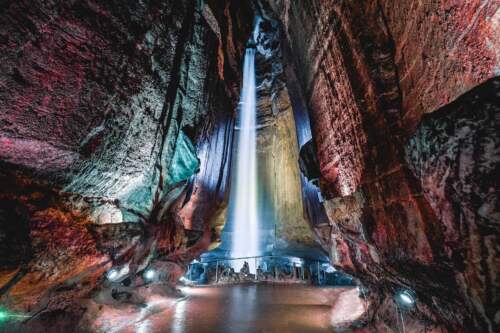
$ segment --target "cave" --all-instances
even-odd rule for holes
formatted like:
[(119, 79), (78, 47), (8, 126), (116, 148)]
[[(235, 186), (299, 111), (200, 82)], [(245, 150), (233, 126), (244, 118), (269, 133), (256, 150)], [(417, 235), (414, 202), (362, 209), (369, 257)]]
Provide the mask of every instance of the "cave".
[(500, 176), (500, 7), (497, 1), (479, 0), (302, 0), (3, 0), (0, 9), (0, 332), (36, 332), (309, 333), (332, 332), (447, 333), (500, 332), (500, 201), (498, 191)]

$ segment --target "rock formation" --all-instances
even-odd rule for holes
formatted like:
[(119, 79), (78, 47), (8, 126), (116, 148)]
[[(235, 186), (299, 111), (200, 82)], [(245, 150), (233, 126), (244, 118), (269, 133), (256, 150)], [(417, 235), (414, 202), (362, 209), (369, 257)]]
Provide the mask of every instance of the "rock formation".
[[(280, 244), (322, 245), (335, 267), (356, 277), (370, 304), (365, 330), (399, 332), (401, 312), (393, 296), (404, 289), (416, 294), (416, 307), (405, 310), (406, 332), (500, 332), (499, 291), (499, 204), (500, 120), (500, 12), (497, 1), (406, 0), (326, 1), (257, 0), (253, 1), (207, 0), (121, 1), (6, 0), (0, 6), (0, 305), (35, 316), (25, 328), (34, 332), (49, 327), (57, 331), (94, 330), (119, 308), (126, 312), (155, 293), (176, 293), (169, 289), (145, 288), (145, 270), (151, 266), (162, 272), (158, 279), (173, 285), (183, 273), (187, 262), (219, 244), (226, 213), (236, 108), (239, 98), (242, 59), (256, 13), (262, 16), (257, 44), (259, 156), (264, 183), (262, 190), (277, 240)], [(112, 271), (123, 280), (123, 289), (113, 290), (105, 278)]]
[[(389, 310), (393, 295), (402, 288), (413, 289), (419, 300), (408, 324), (412, 332), (438, 326), (449, 331), (479, 331), (492, 332), (498, 330), (497, 307), (498, 235), (497, 199), (498, 148), (498, 80), (483, 82), (497, 74), (499, 69), (498, 8), (490, 1), (459, 2), (433, 1), (423, 3), (380, 1), (299, 2), (275, 0), (269, 2), (283, 23), (290, 50), (289, 66), (294, 68), (298, 82), (288, 75), (290, 86), (302, 86), (305, 104), (309, 109), (320, 174), (319, 184), (326, 200), (324, 206), (330, 223), (316, 229), (336, 266), (355, 275), (374, 291), (371, 313), (397, 331), (397, 318), (395, 310)], [(478, 84), (474, 91), (466, 92)]]
[(263, 222), (270, 226), (275, 234), (275, 247), (280, 248), (302, 246), (317, 247), (314, 236), (311, 232), (303, 209), (300, 173), (298, 162), (299, 156), (295, 118), (286, 83), (281, 46), (281, 41), (282, 32), (280, 23), (266, 15), (269, 9), (264, 7), (260, 9), (265, 15), (261, 20), (259, 26), (259, 32), (256, 43), (257, 107), (258, 127), (258, 161), (260, 188), (260, 193), (262, 208), (264, 213)]
[(224, 198), (227, 165), (230, 154), (234, 108), (238, 100), (240, 80), (239, 66), (245, 42), (251, 30), (252, 7), (225, 1), (190, 1), (134, 2), (90, 1), (6, 1), (1, 6), (0, 142), (1, 178), (0, 230), (2, 265), (0, 297), (13, 310), (54, 314), (64, 311), (78, 315), (71, 300), (88, 294), (111, 266), (127, 265), (132, 273), (141, 271), (151, 260), (151, 253), (157, 253), (159, 259), (181, 267), (169, 279), (176, 281), (184, 265), (210, 244), (210, 229), (207, 223), (217, 209), (204, 210), (201, 217), (198, 209), (220, 205)]

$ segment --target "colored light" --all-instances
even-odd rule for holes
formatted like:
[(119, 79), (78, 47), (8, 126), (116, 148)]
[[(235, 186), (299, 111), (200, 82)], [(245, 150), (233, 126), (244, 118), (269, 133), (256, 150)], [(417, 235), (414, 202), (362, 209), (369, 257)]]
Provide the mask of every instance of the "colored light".
[(414, 300), (408, 295), (404, 293), (403, 292), (400, 296), (401, 300), (406, 303), (409, 304), (413, 304), (414, 302)]
[(13, 313), (5, 309), (0, 309), (0, 323), (4, 322), (11, 319), (16, 319), (18, 320), (21, 319), (27, 318), (31, 317), (26, 315)]
[(119, 274), (117, 270), (113, 269), (109, 271), (108, 270), (107, 277), (108, 279), (112, 281), (114, 281), (118, 278)]
[(395, 297), (397, 304), (403, 308), (411, 308), (415, 305), (416, 301), (414, 292), (410, 290), (403, 290), (396, 294)]
[(149, 270), (145, 271), (144, 276), (147, 280), (153, 280), (155, 276), (155, 271), (151, 269), (147, 269)]

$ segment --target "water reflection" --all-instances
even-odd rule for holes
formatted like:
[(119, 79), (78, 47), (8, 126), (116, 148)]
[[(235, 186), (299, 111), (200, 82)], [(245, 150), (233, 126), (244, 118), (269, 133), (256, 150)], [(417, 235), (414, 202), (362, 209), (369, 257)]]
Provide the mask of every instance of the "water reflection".
[(171, 332), (174, 333), (184, 333), (185, 331), (186, 309), (186, 304), (187, 300), (181, 300), (181, 301), (177, 303), (175, 307), (175, 311), (173, 316), (173, 320)]
[(258, 310), (257, 308), (256, 291), (256, 286), (252, 285), (244, 288), (236, 287), (238, 288), (230, 288), (227, 311), (228, 311), (227, 318), (227, 323), (221, 325), (227, 330), (231, 329), (235, 332), (249, 332), (248, 329), (252, 327), (256, 320), (255, 316)]
[(195, 333), (252, 333), (269, 332), (313, 333), (331, 332), (332, 305), (340, 298), (345, 298), (344, 309), (350, 308), (348, 302), (352, 301), (355, 309), (359, 300), (354, 293), (348, 293), (352, 289), (340, 288), (320, 288), (308, 286), (238, 285), (229, 287), (219, 287), (191, 288), (187, 293), (187, 298), (179, 302), (171, 313), (162, 318), (160, 322), (156, 322), (154, 332)]

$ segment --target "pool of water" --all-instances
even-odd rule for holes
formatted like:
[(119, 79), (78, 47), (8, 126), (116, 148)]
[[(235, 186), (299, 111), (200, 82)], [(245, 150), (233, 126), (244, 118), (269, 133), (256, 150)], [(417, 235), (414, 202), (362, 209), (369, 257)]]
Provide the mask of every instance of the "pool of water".
[(355, 289), (349, 288), (321, 288), (309, 286), (297, 285), (290, 286), (282, 285), (249, 284), (223, 287), (208, 287), (182, 288), (186, 297), (178, 301), (168, 310), (149, 317), (135, 324), (133, 331), (141, 333), (152, 332), (193, 333), (282, 333), (286, 332), (307, 333), (332, 332), (332, 315), (339, 300), (344, 299), (344, 305), (339, 307), (339, 311), (345, 311), (348, 316), (359, 310), (359, 300), (356, 296)]

